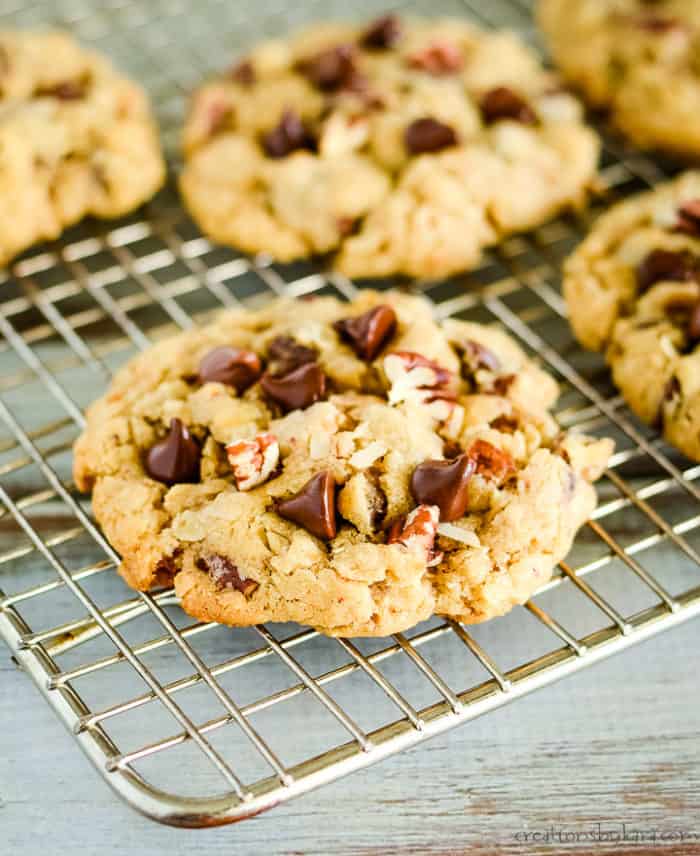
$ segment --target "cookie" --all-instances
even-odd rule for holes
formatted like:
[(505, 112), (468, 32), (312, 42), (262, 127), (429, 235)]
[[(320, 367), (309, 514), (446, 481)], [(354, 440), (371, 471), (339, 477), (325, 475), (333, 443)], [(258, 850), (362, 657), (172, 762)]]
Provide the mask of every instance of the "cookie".
[(180, 184), (185, 203), (202, 230), (216, 241), (250, 253), (264, 253), (281, 262), (333, 252), (335, 269), (351, 277), (379, 277), (396, 274), (433, 278), (476, 267), (484, 250), (510, 233), (535, 227), (563, 208), (581, 204), (596, 169), (599, 147), (597, 136), (582, 123), (580, 105), (514, 34), (482, 31), (462, 20), (419, 20), (390, 15), (364, 26), (322, 24), (285, 39), (263, 43), (219, 78), (206, 83), (193, 97), (183, 136), (185, 164)]
[(618, 204), (599, 219), (588, 236), (564, 265), (564, 290), (573, 329), (580, 342), (590, 349), (605, 350), (614, 381), (629, 405), (642, 420), (662, 430), (667, 440), (694, 460), (700, 460), (700, 172), (688, 172), (671, 182)]
[(166, 175), (156, 130), (145, 94), (138, 86), (117, 73), (106, 59), (79, 46), (68, 34), (58, 32), (0, 31), (0, 264), (4, 264), (34, 243), (57, 238), (65, 228), (90, 215), (111, 219), (131, 211), (153, 195), (162, 184)]
[(664, 150), (691, 158), (700, 155), (700, 66), (697, 56), (700, 39), (700, 4), (695, 0), (584, 0), (539, 0), (539, 20), (555, 61), (564, 76), (579, 89), (593, 106), (609, 109), (614, 123), (640, 147)]
[(107, 394), (88, 410), (86, 430), (76, 443), (74, 473), (79, 489), (93, 492), (93, 513), (122, 557), (121, 574), (136, 589), (173, 584), (185, 611), (198, 618), (234, 625), (293, 620), (332, 635), (373, 636), (403, 630), (437, 612), (474, 623), (506, 612), (546, 582), (597, 502), (592, 485), (611, 453), (611, 441), (561, 433), (548, 411), (557, 396), (557, 384), (498, 329), (460, 321), (432, 322), (429, 304), (414, 296), (365, 291), (349, 305), (323, 296), (307, 302), (277, 301), (258, 311), (227, 311), (211, 324), (159, 343), (130, 362), (117, 374)]

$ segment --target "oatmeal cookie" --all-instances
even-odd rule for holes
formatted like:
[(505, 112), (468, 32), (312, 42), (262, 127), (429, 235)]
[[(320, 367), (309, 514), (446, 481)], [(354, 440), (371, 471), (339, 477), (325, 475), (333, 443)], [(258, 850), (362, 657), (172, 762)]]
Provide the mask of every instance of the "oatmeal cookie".
[(0, 266), (36, 242), (54, 239), (67, 227), (90, 215), (111, 219), (131, 211), (153, 195), (164, 182), (165, 170), (156, 129), (145, 94), (138, 86), (117, 73), (106, 59), (79, 46), (69, 35), (61, 32), (1, 31), (0, 36)]
[(700, 2), (695, 0), (577, 0), (540, 0), (539, 19), (555, 61), (566, 78), (579, 88), (593, 107), (609, 108), (613, 121), (636, 144), (645, 148), (656, 148), (693, 158), (700, 154)]
[(687, 172), (674, 181), (615, 205), (597, 221), (589, 235), (566, 262), (564, 270), (564, 289), (573, 330), (581, 343), (590, 349), (605, 350), (614, 380), (633, 411), (646, 422), (661, 429), (668, 440), (690, 457), (700, 461), (700, 172)]
[(440, 277), (477, 266), (483, 249), (510, 233), (534, 227), (565, 207), (581, 204), (596, 169), (599, 146), (595, 133), (583, 124), (579, 102), (561, 89), (555, 76), (543, 69), (537, 57), (512, 33), (482, 31), (464, 21), (405, 19), (390, 15), (364, 26), (321, 24), (285, 39), (263, 43), (218, 79), (207, 82), (193, 97), (183, 136), (185, 163), (180, 185), (186, 205), (204, 232), (215, 240), (251, 253), (263, 252), (282, 262), (333, 252), (336, 269), (351, 277), (377, 277), (400, 273), (420, 277)]
[(566, 555), (575, 533), (596, 505), (593, 486), (611, 452), (611, 442), (560, 432), (548, 411), (557, 396), (557, 384), (499, 329), (455, 320), (436, 325), (424, 300), (400, 294), (364, 291), (350, 305), (325, 296), (306, 302), (277, 301), (258, 311), (226, 311), (213, 323), (166, 340), (133, 359), (117, 374), (107, 394), (88, 410), (86, 431), (76, 443), (74, 473), (79, 489), (93, 492), (93, 512), (122, 558), (121, 573), (130, 586), (143, 590), (173, 582), (185, 610), (197, 618), (235, 625), (292, 620), (334, 635), (373, 636), (403, 630), (437, 612), (474, 623), (506, 612), (548, 580), (557, 561)]

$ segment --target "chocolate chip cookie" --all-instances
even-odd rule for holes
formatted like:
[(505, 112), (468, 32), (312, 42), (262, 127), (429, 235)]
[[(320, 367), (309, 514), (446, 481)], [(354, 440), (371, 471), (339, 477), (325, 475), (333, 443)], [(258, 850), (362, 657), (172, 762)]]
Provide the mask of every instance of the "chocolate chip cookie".
[(277, 301), (258, 311), (227, 311), (209, 326), (179, 334), (135, 358), (118, 373), (106, 395), (88, 410), (86, 431), (76, 443), (74, 473), (79, 489), (93, 491), (93, 512), (122, 558), (121, 574), (136, 589), (173, 584), (185, 610), (196, 618), (234, 625), (293, 620), (335, 635), (372, 636), (403, 630), (437, 612), (474, 623), (506, 612), (546, 582), (596, 503), (593, 482), (607, 462), (612, 443), (575, 434), (562, 434), (547, 411), (557, 396), (557, 385), (501, 330), (453, 319), (436, 325), (424, 300), (399, 294), (364, 291), (350, 305), (325, 296), (306, 302)]
[(692, 158), (700, 155), (700, 2), (692, 0), (539, 0), (539, 20), (556, 63), (566, 78), (578, 87), (593, 106), (609, 108), (613, 120), (638, 146), (665, 150)]
[(564, 289), (573, 329), (584, 347), (606, 351), (614, 381), (633, 410), (646, 422), (661, 429), (668, 440), (691, 458), (700, 459), (700, 172), (688, 172), (674, 181), (616, 205), (599, 219), (586, 239), (567, 261), (564, 270)]
[(59, 32), (4, 31), (0, 33), (0, 266), (36, 242), (57, 238), (63, 230), (89, 214), (106, 219), (124, 215), (151, 197), (164, 181), (165, 171), (154, 122), (143, 90), (116, 72), (107, 60), (80, 47), (69, 35)]
[(282, 262), (332, 252), (336, 269), (351, 277), (379, 277), (398, 273), (421, 277), (440, 277), (478, 265), (483, 248), (497, 243), (504, 235), (537, 226), (562, 208), (581, 204), (596, 168), (599, 147), (596, 135), (582, 123), (580, 105), (517, 37), (509, 33), (481, 31), (462, 20), (418, 20), (389, 15), (363, 26), (325, 24), (258, 46), (222, 76), (205, 84), (193, 97), (183, 136), (185, 163), (180, 185), (187, 207), (204, 232), (217, 241), (251, 253), (263, 252)]

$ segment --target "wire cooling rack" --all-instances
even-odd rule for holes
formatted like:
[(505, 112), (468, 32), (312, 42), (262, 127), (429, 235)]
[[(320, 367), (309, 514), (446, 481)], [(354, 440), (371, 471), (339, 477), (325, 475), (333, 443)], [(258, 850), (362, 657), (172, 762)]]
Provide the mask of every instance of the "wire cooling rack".
[[(71, 444), (83, 424), (82, 408), (102, 391), (115, 367), (150, 342), (209, 317), (216, 308), (254, 302), (279, 294), (332, 293), (351, 298), (355, 286), (312, 265), (279, 266), (213, 247), (186, 218), (171, 188), (144, 210), (115, 224), (85, 223), (69, 231), (59, 242), (26, 253), (0, 283), (0, 636), (107, 782), (131, 805), (163, 823), (202, 827), (243, 819), (475, 717), (700, 613), (698, 466), (691, 466), (632, 417), (611, 386), (601, 358), (581, 351), (570, 336), (558, 287), (558, 267), (603, 205), (653, 184), (674, 170), (608, 141), (600, 177), (605, 195), (583, 219), (561, 218), (488, 254), (479, 270), (448, 282), (409, 284), (432, 298), (437, 315), (500, 323), (558, 377), (563, 391), (557, 415), (562, 425), (616, 438), (617, 452), (599, 488), (601, 504), (558, 573), (530, 602), (501, 619), (472, 628), (438, 618), (389, 639), (336, 641), (290, 624), (236, 630), (193, 622), (179, 610), (171, 591), (134, 595), (113, 571), (117, 558), (90, 520), (89, 504), (70, 483)], [(1, 0), (0, 25), (61, 24), (106, 51), (151, 90), (171, 155), (186, 92), (214, 66), (222, 66), (260, 34), (281, 33), (304, 18), (342, 14), (344, 2), (293, 4), (278, 0), (245, 3), (175, 0), (75, 0), (13, 5)], [(528, 2), (428, 0), (407, 5), (416, 12), (470, 15), (486, 25), (510, 25), (534, 38)], [(357, 17), (381, 11), (375, 2), (354, 3)]]

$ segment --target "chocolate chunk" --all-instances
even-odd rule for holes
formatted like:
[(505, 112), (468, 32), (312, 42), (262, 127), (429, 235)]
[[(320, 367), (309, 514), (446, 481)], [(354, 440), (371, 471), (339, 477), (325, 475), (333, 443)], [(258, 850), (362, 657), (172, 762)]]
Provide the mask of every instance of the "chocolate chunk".
[(264, 393), (285, 411), (303, 409), (324, 398), (326, 393), (326, 376), (317, 362), (304, 364), (283, 375), (273, 375), (268, 372), (264, 374), (261, 380), (261, 386)]
[(463, 358), (463, 362), (473, 376), (479, 368), (480, 369), (496, 372), (500, 370), (501, 364), (497, 356), (489, 349), (485, 346), (473, 340), (468, 340), (464, 343)]
[(229, 346), (219, 346), (208, 352), (200, 362), (198, 376), (201, 383), (216, 382), (234, 387), (239, 394), (243, 392), (257, 380), (262, 370), (261, 361), (254, 352)]
[(692, 254), (686, 251), (672, 251), (661, 249), (655, 249), (647, 255), (637, 268), (636, 275), (638, 290), (643, 293), (656, 283), (662, 281), (691, 281), (697, 278), (697, 265), (696, 260)]
[(172, 582), (173, 577), (177, 571), (177, 567), (173, 556), (165, 556), (158, 560), (154, 569), (154, 576), (160, 585)]
[(515, 465), (512, 456), (507, 452), (482, 439), (478, 439), (469, 447), (468, 454), (474, 461), (477, 473), (488, 479), (501, 482), (516, 471)]
[(291, 110), (285, 110), (277, 126), (263, 135), (262, 144), (267, 155), (272, 158), (280, 158), (285, 157), (294, 151), (302, 149), (315, 150), (316, 144), (312, 135), (298, 114)]
[(399, 17), (393, 14), (387, 14), (377, 19), (371, 23), (365, 31), (360, 40), (361, 45), (366, 48), (373, 49), (387, 49), (392, 47), (397, 43), (401, 36), (401, 23)]
[(694, 343), (700, 342), (700, 301), (698, 301), (693, 308), (691, 312), (687, 327), (687, 334), (690, 340)]
[(334, 327), (351, 345), (360, 358), (368, 362), (373, 360), (387, 341), (394, 333), (396, 326), (396, 315), (392, 307), (385, 305), (380, 305), (357, 317), (344, 319), (335, 322)]
[(289, 336), (278, 336), (268, 344), (268, 369), (273, 374), (285, 374), (300, 366), (317, 360), (317, 352), (312, 348), (302, 345)]
[(289, 499), (279, 502), (276, 507), (277, 513), (286, 519), (298, 524), (320, 539), (327, 540), (334, 538), (337, 530), (336, 523), (335, 496), (336, 487), (334, 478), (330, 471), (323, 471), (312, 477), (299, 492)]
[(324, 91), (330, 92), (349, 87), (354, 85), (354, 78), (358, 75), (355, 63), (355, 48), (349, 44), (341, 44), (325, 50), (312, 57), (300, 61), (297, 66), (300, 72), (306, 76), (313, 85)]
[(198, 481), (199, 477), (200, 447), (180, 419), (173, 418), (170, 423), (169, 433), (164, 440), (154, 445), (147, 453), (145, 464), (146, 471), (154, 479), (168, 485)]
[(418, 504), (437, 505), (440, 510), (440, 520), (449, 522), (461, 518), (466, 512), (469, 498), (468, 483), (476, 468), (474, 460), (466, 453), (453, 460), (431, 460), (418, 465), (413, 472), (411, 480), (411, 491)]
[(255, 70), (250, 60), (242, 60), (231, 68), (228, 73), (229, 78), (237, 83), (247, 87), (252, 86), (256, 80)]
[(675, 229), (695, 237), (700, 237), (700, 199), (693, 199), (686, 202), (679, 206), (678, 211), (678, 221)]
[(228, 557), (217, 554), (197, 559), (196, 564), (199, 569), (207, 572), (219, 590), (235, 590), (247, 595), (252, 593), (258, 587), (258, 583), (251, 579), (241, 577), (239, 568)]
[(507, 119), (526, 124), (535, 124), (537, 120), (536, 114), (524, 98), (510, 88), (501, 86), (490, 90), (483, 95), (480, 104), (481, 111), (484, 122), (488, 124)]
[(80, 80), (68, 80), (51, 87), (43, 88), (37, 93), (38, 96), (53, 97), (65, 101), (82, 99), (86, 93), (86, 85), (84, 81)]
[(457, 136), (454, 130), (449, 126), (429, 117), (425, 117), (412, 121), (406, 129), (404, 135), (404, 143), (410, 154), (417, 154), (434, 152), (457, 145)]

